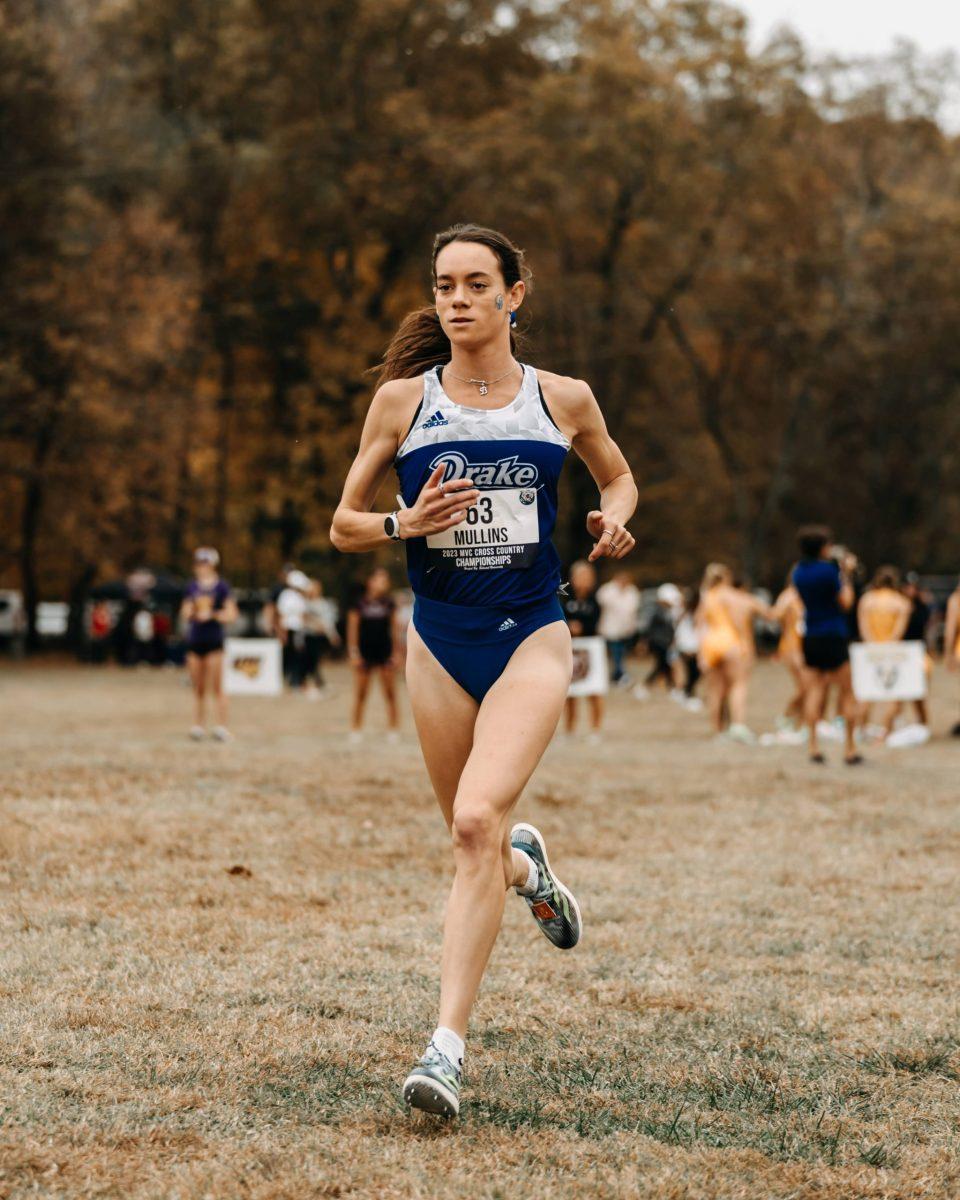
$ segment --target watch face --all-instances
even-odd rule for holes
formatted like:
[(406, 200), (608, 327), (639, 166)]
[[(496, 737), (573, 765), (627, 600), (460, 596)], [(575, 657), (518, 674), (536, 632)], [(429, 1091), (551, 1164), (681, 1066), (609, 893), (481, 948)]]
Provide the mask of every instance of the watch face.
[(393, 514), (386, 516), (384, 523), (384, 528), (387, 535), (392, 538), (396, 538), (398, 531), (397, 527), (398, 523), (396, 518)]

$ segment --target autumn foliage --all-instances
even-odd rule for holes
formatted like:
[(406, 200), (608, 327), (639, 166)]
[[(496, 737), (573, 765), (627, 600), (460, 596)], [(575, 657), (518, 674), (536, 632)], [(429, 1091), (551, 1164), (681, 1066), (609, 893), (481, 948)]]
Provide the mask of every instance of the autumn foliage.
[[(527, 250), (536, 283), (521, 318), (527, 360), (589, 380), (640, 483), (637, 570), (642, 576), (692, 578), (706, 556), (729, 558), (758, 581), (775, 582), (790, 560), (794, 525), (826, 518), (866, 557), (951, 572), (960, 560), (960, 342), (960, 147), (938, 119), (950, 69), (904, 46), (883, 63), (818, 63), (787, 33), (751, 54), (738, 10), (712, 1), (452, 4), (443, 0), (77, 0), (9, 4), (0, 20), (0, 512), (0, 585), (22, 587), (29, 599), (78, 597), (95, 581), (143, 563), (182, 572), (192, 543), (215, 542), (235, 583), (263, 583), (292, 555), (335, 587), (346, 566), (330, 548), (326, 531), (371, 391), (369, 372), (403, 313), (429, 299), (428, 254), (433, 231), (465, 218), (500, 227)], [(583, 550), (590, 481), (574, 467), (557, 536), (567, 558)]]

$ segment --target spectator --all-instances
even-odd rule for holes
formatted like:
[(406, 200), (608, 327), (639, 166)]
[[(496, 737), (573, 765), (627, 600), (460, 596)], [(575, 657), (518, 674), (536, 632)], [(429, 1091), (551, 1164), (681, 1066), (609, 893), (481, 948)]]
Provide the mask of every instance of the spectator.
[[(561, 605), (572, 637), (596, 637), (600, 615), (600, 608), (596, 597), (597, 579), (595, 568), (585, 560), (572, 564), (569, 576), (569, 593), (561, 596)], [(599, 694), (586, 697), (589, 705), (591, 730), (589, 740), (593, 743), (599, 742), (604, 710), (604, 696)], [(565, 728), (568, 735), (575, 731), (577, 716), (577, 697), (568, 696), (565, 703)]]
[(306, 619), (307, 613), (307, 597), (312, 585), (310, 580), (302, 571), (294, 569), (286, 576), (286, 585), (276, 599), (276, 627), (285, 649), (285, 664), (288, 682), (291, 688), (298, 689), (303, 686), (307, 673)]
[[(944, 635), (944, 656), (947, 669), (951, 671), (960, 670), (960, 581), (950, 597), (947, 604)], [(960, 720), (951, 727), (951, 736), (960, 738)]]
[(134, 648), (134, 662), (138, 665), (142, 663), (149, 663), (151, 659), (151, 648), (154, 637), (154, 615), (146, 604), (141, 604), (133, 616), (132, 625)]
[(190, 730), (190, 737), (198, 741), (206, 736), (205, 719), (205, 703), (207, 695), (211, 694), (216, 708), (218, 723), (210, 731), (213, 738), (224, 743), (233, 739), (227, 727), (228, 701), (222, 690), (224, 628), (238, 619), (238, 610), (229, 585), (219, 574), (219, 554), (213, 547), (201, 546), (194, 553), (194, 579), (189, 585), (181, 607), (180, 618), (187, 626), (187, 664), (194, 693), (194, 724)]
[(361, 742), (364, 711), (372, 672), (380, 677), (388, 714), (388, 741), (394, 742), (399, 739), (399, 718), (395, 687), (395, 670), (399, 645), (396, 610), (389, 573), (383, 568), (376, 568), (367, 579), (363, 593), (348, 614), (347, 631), (348, 656), (354, 669), (354, 700), (350, 741), (355, 744)]
[(675, 609), (682, 604), (682, 597), (677, 587), (670, 582), (660, 586), (657, 591), (656, 602), (646, 633), (646, 642), (654, 663), (643, 684), (648, 688), (662, 679), (665, 688), (670, 689), (673, 683), (672, 654), (675, 632)]
[(686, 588), (682, 594), (683, 606), (675, 631), (674, 644), (682, 674), (679, 685), (682, 690), (684, 707), (693, 712), (702, 711), (703, 703), (694, 693), (701, 674), (698, 658), (700, 646), (700, 634), (695, 621), (695, 614), (698, 603), (698, 594), (695, 588)]
[(106, 662), (113, 628), (113, 621), (109, 607), (105, 601), (99, 600), (93, 604), (90, 614), (90, 623), (89, 627), (91, 654), (91, 662), (100, 665)]
[(802, 559), (793, 570), (792, 581), (804, 606), (805, 631), (803, 639), (805, 708), (810, 760), (821, 765), (825, 760), (817, 742), (817, 724), (823, 710), (826, 691), (835, 682), (839, 693), (839, 707), (845, 723), (845, 762), (849, 765), (858, 765), (864, 760), (857, 752), (854, 738), (857, 721), (857, 704), (853, 694), (849, 653), (850, 630), (848, 615), (856, 600), (852, 579), (857, 559), (842, 547), (834, 547), (832, 531), (822, 526), (805, 526), (797, 533)]
[(598, 628), (599, 635), (605, 639), (611, 659), (612, 669), (612, 682), (617, 686), (624, 687), (629, 685), (630, 679), (624, 667), (624, 660), (631, 645), (635, 642), (638, 630), (641, 593), (634, 583), (630, 572), (620, 569), (610, 581), (603, 584), (597, 591), (596, 596), (601, 612)]
[(304, 615), (306, 660), (305, 676), (307, 684), (306, 694), (308, 699), (317, 699), (327, 694), (322, 668), (323, 659), (330, 647), (340, 645), (340, 637), (336, 627), (337, 609), (334, 602), (322, 594), (322, 586), (319, 581), (312, 581), (307, 596), (306, 610)]

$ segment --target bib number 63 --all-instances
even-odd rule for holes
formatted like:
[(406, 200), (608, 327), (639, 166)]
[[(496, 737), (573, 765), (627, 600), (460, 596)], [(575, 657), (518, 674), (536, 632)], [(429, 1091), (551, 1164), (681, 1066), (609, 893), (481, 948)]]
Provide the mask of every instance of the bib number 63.
[(465, 520), (468, 525), (488, 525), (494, 521), (492, 500), (488, 497), (481, 496), (473, 506), (467, 509)]

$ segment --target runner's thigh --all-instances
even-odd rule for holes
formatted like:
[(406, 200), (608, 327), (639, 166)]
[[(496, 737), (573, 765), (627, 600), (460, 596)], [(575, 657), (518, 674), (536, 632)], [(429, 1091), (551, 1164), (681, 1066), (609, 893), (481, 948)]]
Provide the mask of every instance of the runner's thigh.
[(460, 687), (433, 656), (411, 623), (408, 634), (406, 668), (407, 688), (427, 771), (448, 827), (452, 824), (453, 805), (463, 768), (473, 747), (474, 727), (478, 709), (476, 701)]
[(476, 720), (472, 750), (461, 775), (455, 807), (465, 803), (484, 802), (505, 813), (515, 803), (554, 734), (563, 708), (571, 677), (572, 659), (570, 636), (566, 626), (559, 621), (534, 631), (515, 651), (503, 673), (484, 698)]

